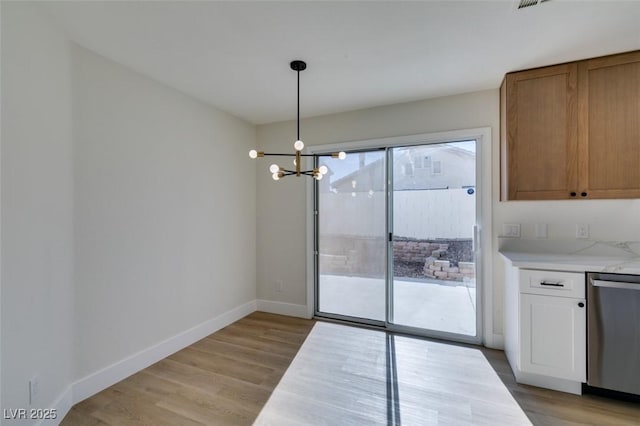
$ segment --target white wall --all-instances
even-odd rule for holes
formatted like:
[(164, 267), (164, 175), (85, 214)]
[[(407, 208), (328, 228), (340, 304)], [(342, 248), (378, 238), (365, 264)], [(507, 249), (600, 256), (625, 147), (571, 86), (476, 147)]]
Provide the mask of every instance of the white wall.
[(204, 104), (69, 42), (33, 4), (2, 2), (2, 130), (1, 173), (2, 231), (1, 288), (2, 408), (29, 408), (28, 381), (37, 374), (40, 382), (40, 398), (30, 407), (59, 408), (109, 382), (109, 366), (117, 375), (145, 362), (138, 355), (154, 348), (172, 348), (214, 325), (255, 306), (256, 224), (255, 165), (248, 160), (247, 151), (257, 143), (254, 126)]
[(41, 390), (32, 407), (48, 408), (72, 380), (74, 355), (73, 340), (74, 299), (73, 278), (73, 224), (72, 127), (70, 73), (70, 46), (67, 40), (26, 4), (2, 2), (2, 43), (1, 47), (2, 77), (1, 181), (2, 233), (1, 284), (2, 408), (29, 408), (28, 381), (38, 375)]
[(255, 298), (255, 170), (246, 153), (255, 142), (255, 128), (236, 118), (218, 111), (82, 48), (76, 46), (73, 50), (74, 88), (74, 137), (76, 200), (75, 240), (76, 246), (76, 322), (77, 376), (82, 377)]
[[(503, 328), (503, 302), (504, 290), (503, 263), (497, 251), (499, 247), (497, 239), (504, 223), (522, 223), (522, 236), (532, 238), (534, 223), (549, 223), (549, 239), (575, 238), (575, 223), (589, 223), (592, 238), (609, 240), (640, 241), (640, 200), (563, 201), (541, 202), (499, 202), (499, 90), (486, 91), (319, 117), (303, 120), (301, 124), (301, 135), (306, 145), (313, 146), (339, 142), (490, 126), (492, 130), (492, 186), (493, 226), (493, 330), (495, 335), (501, 335)], [(304, 180), (289, 177), (276, 183), (269, 178), (267, 160), (258, 161), (258, 253), (257, 262), (259, 298), (305, 305), (305, 217)], [(295, 121), (258, 126), (258, 145), (265, 151), (290, 151), (295, 134)], [(280, 279), (284, 281), (284, 292), (275, 292), (274, 282)]]
[(76, 246), (77, 374), (81, 377), (237, 306), (255, 299), (255, 170), (246, 153), (255, 140), (254, 127), (169, 89), (110, 61), (79, 47), (73, 50), (74, 88), (76, 207)]

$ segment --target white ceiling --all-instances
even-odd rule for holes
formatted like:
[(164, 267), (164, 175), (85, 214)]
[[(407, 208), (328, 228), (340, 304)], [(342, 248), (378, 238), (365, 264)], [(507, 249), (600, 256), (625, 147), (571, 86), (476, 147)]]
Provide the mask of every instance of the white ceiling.
[(640, 1), (601, 0), (597, 1), (553, 0), (518, 11), (515, 0), (489, 1), (405, 1), (350, 2), (298, 1), (164, 2), (134, 1), (114, 2), (78, 1), (45, 3), (46, 12), (79, 44), (190, 95), (255, 124), (295, 119), (296, 79), (288, 64), (293, 58), (307, 61), (308, 69), (301, 73), (301, 116), (306, 117), (499, 87), (505, 72), (640, 48)]

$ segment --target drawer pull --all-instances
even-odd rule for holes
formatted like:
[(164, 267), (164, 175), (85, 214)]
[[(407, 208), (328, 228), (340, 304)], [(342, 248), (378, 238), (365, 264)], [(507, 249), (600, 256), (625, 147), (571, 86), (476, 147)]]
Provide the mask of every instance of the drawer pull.
[(562, 287), (564, 287), (564, 284), (558, 283), (552, 283), (544, 282), (544, 281), (540, 283), (540, 285), (545, 286)]

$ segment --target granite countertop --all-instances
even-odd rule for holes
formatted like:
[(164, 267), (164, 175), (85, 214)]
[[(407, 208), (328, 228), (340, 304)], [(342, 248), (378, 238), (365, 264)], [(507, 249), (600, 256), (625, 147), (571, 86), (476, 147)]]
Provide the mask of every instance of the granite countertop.
[(607, 241), (585, 240), (533, 240), (500, 238), (499, 253), (515, 267), (533, 269), (580, 272), (603, 272), (627, 274), (640, 274), (640, 241)]

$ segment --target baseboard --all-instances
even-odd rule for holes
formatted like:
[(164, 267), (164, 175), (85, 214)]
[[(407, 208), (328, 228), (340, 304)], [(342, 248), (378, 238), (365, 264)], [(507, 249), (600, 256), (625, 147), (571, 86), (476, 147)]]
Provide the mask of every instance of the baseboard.
[(515, 370), (514, 373), (517, 382), (520, 383), (554, 390), (578, 395), (582, 395), (582, 383), (575, 381), (528, 373), (517, 370)]
[(73, 395), (72, 386), (68, 386), (62, 394), (58, 397), (56, 401), (50, 405), (51, 408), (56, 410), (56, 419), (44, 419), (37, 422), (36, 425), (41, 426), (55, 426), (59, 425), (62, 420), (66, 415), (69, 411), (73, 405)]
[(304, 318), (310, 318), (308, 314), (307, 306), (305, 305), (294, 304), (267, 300), (262, 300), (258, 299), (257, 302), (257, 310), (265, 312), (283, 315)]
[(75, 382), (72, 386), (72, 404), (75, 404), (103, 390), (129, 376), (153, 364), (240, 319), (256, 310), (257, 304), (255, 300), (237, 307), (163, 341), (87, 376)]

